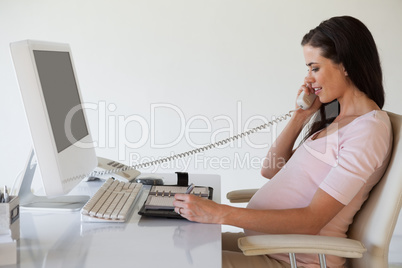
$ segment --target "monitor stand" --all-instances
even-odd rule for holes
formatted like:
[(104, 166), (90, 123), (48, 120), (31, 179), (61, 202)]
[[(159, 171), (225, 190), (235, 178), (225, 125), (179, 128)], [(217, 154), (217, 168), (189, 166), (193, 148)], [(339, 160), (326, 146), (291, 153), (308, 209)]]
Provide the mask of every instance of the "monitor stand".
[(32, 193), (31, 188), (32, 183), (37, 165), (36, 163), (33, 163), (34, 156), (35, 154), (33, 148), (29, 155), (27, 163), (26, 162), (25, 172), (19, 188), (18, 194), (20, 201), (20, 207), (24, 209), (44, 210), (49, 211), (49, 210), (66, 211), (76, 211), (81, 209), (89, 199), (89, 196), (77, 196), (69, 195), (51, 198), (44, 196), (38, 196)]

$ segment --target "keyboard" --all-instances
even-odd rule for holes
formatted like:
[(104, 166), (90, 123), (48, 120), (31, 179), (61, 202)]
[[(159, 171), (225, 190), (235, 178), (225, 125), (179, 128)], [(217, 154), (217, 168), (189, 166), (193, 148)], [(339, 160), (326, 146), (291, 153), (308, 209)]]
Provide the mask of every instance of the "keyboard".
[(116, 222), (125, 222), (127, 219), (133, 207), (140, 195), (143, 185), (139, 183), (124, 182), (109, 178), (89, 200), (81, 210), (81, 217), (82, 221)]

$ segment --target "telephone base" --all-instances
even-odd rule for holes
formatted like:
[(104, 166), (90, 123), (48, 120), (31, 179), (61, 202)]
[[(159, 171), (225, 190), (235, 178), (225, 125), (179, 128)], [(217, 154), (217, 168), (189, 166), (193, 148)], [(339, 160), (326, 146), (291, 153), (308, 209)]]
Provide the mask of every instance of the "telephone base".
[[(119, 180), (131, 182), (141, 174), (138, 170), (133, 169), (123, 164), (116, 161), (101, 157), (98, 156), (98, 166), (97, 171), (100, 167), (100, 170), (104, 169), (106, 174), (102, 174), (105, 172), (100, 171), (99, 174), (94, 175), (95, 178), (101, 179), (105, 179), (105, 180), (111, 177), (114, 177)], [(122, 171), (122, 169), (126, 169), (127, 167), (127, 170)], [(89, 177), (87, 180), (91, 180)], [(116, 171), (118, 172), (113, 172)]]

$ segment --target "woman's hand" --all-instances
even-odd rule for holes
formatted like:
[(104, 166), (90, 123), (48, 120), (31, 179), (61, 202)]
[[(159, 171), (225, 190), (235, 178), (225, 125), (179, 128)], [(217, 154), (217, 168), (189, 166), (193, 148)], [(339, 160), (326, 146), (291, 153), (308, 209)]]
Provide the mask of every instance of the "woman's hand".
[(175, 208), (175, 212), (179, 214), (183, 217), (191, 221), (199, 222), (204, 223), (220, 223), (221, 217), (222, 205), (216, 203), (208, 199), (199, 197), (195, 195), (191, 194), (176, 194), (174, 204)]
[[(298, 110), (294, 113), (298, 115), (298, 116), (302, 116), (306, 118), (310, 118), (321, 106), (322, 104), (319, 99), (320, 98), (316, 97), (311, 107), (305, 110), (297, 108), (299, 108), (296, 103), (296, 109), (298, 109)], [(304, 83), (299, 89), (297, 95), (297, 99), (303, 91), (308, 95), (313, 94), (315, 94), (315, 92), (313, 88), (311, 87), (311, 83), (308, 82), (306, 77), (305, 81), (305, 85)]]

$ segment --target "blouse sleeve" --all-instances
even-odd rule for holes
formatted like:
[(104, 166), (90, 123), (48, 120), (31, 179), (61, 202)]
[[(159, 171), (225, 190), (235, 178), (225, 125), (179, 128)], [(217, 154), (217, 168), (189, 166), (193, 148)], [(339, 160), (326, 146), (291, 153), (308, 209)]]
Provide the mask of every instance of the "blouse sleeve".
[(319, 187), (344, 205), (346, 205), (353, 199), (370, 177), (378, 168), (382, 166), (389, 150), (390, 138), (390, 126), (381, 120), (375, 119), (375, 117), (371, 117), (357, 122), (352, 122), (353, 125), (340, 137), (338, 136), (339, 141), (338, 146), (338, 158), (337, 165), (333, 167)]

